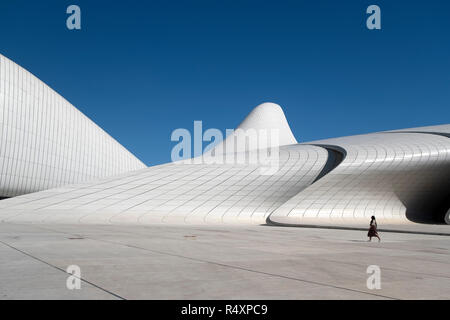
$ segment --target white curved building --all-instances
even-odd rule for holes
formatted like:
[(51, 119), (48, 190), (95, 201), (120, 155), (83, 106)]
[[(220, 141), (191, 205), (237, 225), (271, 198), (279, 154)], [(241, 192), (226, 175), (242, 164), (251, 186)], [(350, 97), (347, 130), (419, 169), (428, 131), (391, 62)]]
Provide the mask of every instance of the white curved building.
[(52, 89), (29, 72), (0, 54), (0, 198), (10, 197), (52, 188), (73, 183), (77, 183), (143, 168), (146, 166), (103, 130)]
[[(258, 149), (262, 146), (255, 146), (248, 142), (250, 132), (253, 131), (257, 135), (256, 139), (261, 138), (260, 135), (267, 135), (266, 147), (275, 147), (296, 144), (298, 143), (292, 132), (285, 115), (281, 107), (274, 103), (266, 102), (254, 108), (238, 126), (231, 135), (230, 135), (221, 143), (214, 147), (217, 153), (222, 153), (229, 152), (227, 149), (227, 144), (231, 143), (233, 146), (231, 152), (245, 152)], [(271, 141), (271, 134), (276, 134), (275, 141)], [(239, 143), (241, 139), (246, 139), (245, 143)], [(254, 141), (258, 143), (262, 141)]]
[(450, 132), (450, 126), (429, 127), (440, 134), (431, 134), (418, 128), (315, 141), (310, 144), (343, 151), (344, 156), (342, 162), (326, 175), (316, 182), (284, 203), (271, 214), (270, 221), (275, 223), (298, 224), (315, 221), (342, 222), (351, 222), (363, 219), (364, 221), (374, 215), (379, 219), (392, 223), (405, 221), (422, 222), (443, 221), (450, 204), (450, 139), (445, 136), (445, 131)]
[[(5, 58), (1, 57), (1, 86), (2, 116), (0, 138), (7, 146), (0, 155), (2, 170), (0, 189), (3, 195), (12, 195), (48, 189), (0, 201), (0, 221), (25, 222), (154, 224), (159, 223), (245, 223), (295, 225), (314, 223), (343, 224), (366, 223), (374, 214), (378, 221), (391, 224), (450, 222), (450, 125), (445, 125), (390, 131), (301, 143), (297, 143), (280, 106), (272, 103), (265, 103), (255, 108), (237, 129), (278, 132), (278, 142), (270, 144), (276, 149), (255, 149), (247, 144), (242, 148), (232, 148), (233, 159), (242, 154), (249, 158), (256, 153), (276, 153), (277, 169), (271, 174), (262, 174), (260, 169), (264, 164), (247, 161), (242, 163), (199, 161), (182, 161), (146, 168), (122, 147), (64, 100), (34, 77)], [(228, 150), (220, 147), (240, 140), (239, 131), (213, 149), (226, 159)], [(211, 159), (211, 153), (197, 160)], [(87, 181), (77, 184), (72, 182)]]
[(0, 219), (4, 221), (60, 222), (69, 223), (136, 223), (143, 224), (166, 223), (268, 223), (292, 225), (314, 222), (342, 223), (365, 223), (374, 214), (380, 222), (396, 223), (444, 221), (444, 216), (449, 207), (450, 155), (450, 141), (445, 135), (449, 126), (429, 128), (445, 134), (416, 133), (421, 128), (404, 130), (407, 132), (385, 132), (281, 146), (279, 148), (279, 169), (274, 175), (261, 175), (258, 164), (242, 164), (168, 163), (88, 183), (63, 187), (0, 201)]

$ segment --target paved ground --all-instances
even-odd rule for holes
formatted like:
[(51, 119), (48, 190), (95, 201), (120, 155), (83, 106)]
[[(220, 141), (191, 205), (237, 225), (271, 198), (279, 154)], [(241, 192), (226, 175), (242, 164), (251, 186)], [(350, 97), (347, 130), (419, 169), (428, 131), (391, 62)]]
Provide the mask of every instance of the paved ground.
[[(450, 236), (416, 234), (382, 233), (382, 243), (367, 243), (363, 231), (259, 226), (152, 226), (81, 225), (41, 225), (0, 223), (0, 299), (205, 299), (425, 299), (450, 299)], [(80, 266), (83, 280), (80, 290), (67, 290), (65, 268), (74, 264)], [(369, 290), (366, 285), (367, 275), (366, 270), (369, 265), (378, 265), (381, 269), (381, 290)]]

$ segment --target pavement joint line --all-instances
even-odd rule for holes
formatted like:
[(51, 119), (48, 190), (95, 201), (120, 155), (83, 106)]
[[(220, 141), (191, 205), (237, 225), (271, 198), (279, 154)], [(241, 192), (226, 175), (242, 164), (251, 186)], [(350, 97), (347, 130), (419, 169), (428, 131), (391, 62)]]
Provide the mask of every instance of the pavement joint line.
[(172, 253), (151, 249), (149, 249), (133, 245), (117, 242), (86, 237), (93, 240), (105, 242), (124, 246), (132, 248), (169, 256), (176, 257), (193, 261), (211, 264), (233, 269), (241, 270), (254, 273), (267, 275), (269, 276), (292, 280), (322, 286), (331, 287), (337, 289), (345, 290), (359, 293), (397, 300), (397, 298), (376, 294), (371, 293), (360, 290), (352, 289), (328, 284), (309, 280), (286, 276), (278, 274), (255, 270), (243, 267), (231, 265), (223, 263), (180, 255)]
[[(450, 278), (450, 277), (442, 275), (434, 275), (425, 273), (415, 272), (409, 271), (411, 272), (406, 272), (407, 273), (413, 274), (428, 275), (441, 278)], [(109, 228), (109, 230), (114, 230), (115, 232), (119, 232), (123, 234), (137, 235), (144, 236), (144, 234), (140, 233), (134, 233), (121, 230), (116, 230), (113, 228)], [(382, 268), (388, 270), (395, 272), (404, 272), (406, 271), (393, 268)], [(326, 259), (321, 259), (324, 261), (336, 262), (339, 263), (339, 261)], [(391, 250), (391, 248), (383, 247), (383, 249), (387, 250)], [(114, 227), (118, 225), (116, 225), (108, 225), (108, 227)], [(291, 257), (290, 255), (286, 254), (280, 254), (286, 256)], [(52, 230), (52, 231), (56, 232), (60, 232), (62, 231)], [(166, 238), (171, 240), (174, 238), (166, 237)], [(350, 263), (340, 262), (340, 263), (344, 264), (348, 264)], [(362, 243), (367, 243), (367, 241), (362, 241)], [(404, 250), (402, 249), (397, 249), (400, 250)], [(70, 233), (66, 233), (64, 234), (68, 234)], [(81, 236), (83, 235), (78, 235)]]
[[(443, 275), (439, 275), (426, 273), (410, 271), (406, 271), (404, 270), (387, 267), (381, 267), (382, 270), (386, 270), (390, 271), (395, 272), (405, 273), (418, 275), (436, 277), (434, 278), (439, 278), (450, 279), (450, 276)], [(361, 264), (355, 263), (351, 263), (343, 261), (328, 259), (322, 259), (325, 261), (336, 263), (344, 264), (349, 265), (366, 266)]]
[(375, 296), (393, 300), (401, 300), (401, 299), (393, 297), (368, 292), (360, 290), (337, 286), (333, 285), (309, 280), (292, 277), (261, 271), (246, 268), (222, 263), (207, 260), (185, 256), (181, 255), (157, 250), (144, 248), (138, 246), (111, 241), (110, 240), (98, 239), (91, 237), (79, 234), (74, 234), (42, 227), (39, 228), (54, 232), (73, 235), (79, 236), (96, 241), (104, 242), (114, 244), (145, 251), (168, 256), (176, 257), (193, 261), (211, 264), (233, 269), (245, 271), (259, 274), (263, 274), (268, 276), (281, 278), (290, 280), (328, 287), (336, 289), (359, 293), (367, 295)]
[(2, 244), (31, 258), (45, 264), (66, 274), (73, 276), (86, 283), (102, 291), (114, 296), (119, 299), (122, 300), (126, 300), (125, 298), (108, 290), (101, 287), (92, 282), (82, 278), (80, 278), (69, 273), (65, 270), (44, 260), (37, 257), (11, 245), (1, 240), (0, 241), (1, 245)]

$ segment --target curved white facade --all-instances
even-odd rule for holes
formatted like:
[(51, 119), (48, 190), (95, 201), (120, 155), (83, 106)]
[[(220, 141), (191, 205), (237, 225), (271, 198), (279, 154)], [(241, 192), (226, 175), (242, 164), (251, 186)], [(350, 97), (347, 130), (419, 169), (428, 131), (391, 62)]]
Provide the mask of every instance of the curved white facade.
[(146, 166), (93, 122), (48, 86), (33, 75), (4, 56), (0, 55), (0, 197), (10, 197), (108, 176), (143, 168)]
[(345, 159), (333, 170), (321, 179), (284, 203), (271, 214), (269, 221), (288, 224), (300, 224), (313, 221), (344, 222), (366, 221), (374, 214), (378, 221), (401, 222), (406, 219), (415, 222), (429, 222), (435, 220), (443, 220), (443, 211), (448, 204), (450, 193), (450, 139), (440, 135), (424, 133), (416, 133), (416, 128), (403, 131), (370, 134), (317, 141), (311, 143), (318, 145), (339, 147), (346, 152)]
[(0, 202), (0, 210), (9, 214), (0, 215), (0, 219), (19, 221), (75, 222), (86, 223), (158, 223), (162, 222), (183, 223), (201, 223), (244, 222), (263, 223), (268, 215), (283, 203), (312, 183), (321, 171), (327, 161), (327, 152), (323, 148), (312, 146), (293, 145), (280, 148), (280, 168), (275, 175), (261, 175), (257, 165), (206, 164), (191, 164), (173, 163), (152, 167), (129, 174), (102, 180), (94, 183), (49, 190)]
[(262, 223), (292, 225), (323, 222), (330, 223), (367, 223), (368, 218), (374, 214), (380, 222), (393, 224), (398, 223), (447, 221), (450, 204), (450, 140), (447, 135), (450, 125), (422, 128), (417, 128), (308, 142), (279, 146), (279, 169), (274, 175), (261, 175), (259, 164), (226, 164), (186, 163), (182, 161), (148, 168), (87, 183), (49, 190), (0, 201), (0, 217), (1, 221), (30, 222), (87, 223), (126, 223), (139, 224), (174, 223)]
[[(374, 214), (380, 222), (396, 223), (421, 222), (450, 222), (450, 125), (443, 125), (406, 129), (315, 141), (299, 144), (292, 133), (281, 107), (272, 103), (264, 103), (255, 108), (242, 122), (235, 133), (213, 149), (220, 155), (216, 158), (210, 153), (194, 159), (207, 161), (182, 161), (147, 168), (123, 147), (59, 95), (27, 71), (0, 55), (0, 197), (22, 196), (0, 201), (0, 221), (28, 222), (96, 223), (265, 223), (291, 225), (315, 223), (365, 223)], [(222, 147), (229, 143), (240, 148), (231, 149), (231, 160), (244, 155), (248, 158), (252, 155), (276, 155), (276, 170), (263, 174), (265, 163), (251, 162), (209, 162), (221, 158), (228, 159), (230, 151)], [(269, 151), (266, 145), (236, 144), (245, 132), (251, 130), (266, 133), (276, 130), (278, 141), (269, 145), (276, 148)]]
[[(265, 102), (255, 107), (239, 125), (231, 135), (227, 137), (223, 142), (218, 144), (214, 149), (216, 153), (230, 152), (226, 149), (229, 142), (233, 147), (231, 148), (232, 152), (245, 152), (255, 150), (260, 146), (252, 146), (247, 139), (249, 138), (248, 133), (253, 130), (257, 137), (256, 140), (266, 137), (265, 145), (275, 147), (296, 144), (298, 143), (293, 134), (282, 109), (278, 104)], [(245, 144), (238, 143), (242, 139), (247, 140)], [(275, 141), (271, 141), (271, 137)]]

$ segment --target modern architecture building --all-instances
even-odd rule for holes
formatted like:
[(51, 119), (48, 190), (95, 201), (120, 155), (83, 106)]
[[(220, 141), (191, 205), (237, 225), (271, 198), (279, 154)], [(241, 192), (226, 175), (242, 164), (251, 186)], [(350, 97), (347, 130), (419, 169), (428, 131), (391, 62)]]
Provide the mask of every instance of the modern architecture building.
[[(1, 153), (2, 181), (0, 188), (4, 195), (28, 194), (0, 201), (0, 220), (16, 222), (103, 223), (153, 224), (158, 223), (262, 223), (293, 225), (307, 222), (348, 223), (365, 223), (374, 214), (379, 221), (391, 223), (450, 223), (450, 125), (443, 125), (382, 132), (300, 143), (296, 141), (280, 106), (272, 103), (265, 103), (255, 108), (241, 124), (240, 129), (277, 130), (279, 139), (275, 149), (277, 153), (277, 170), (271, 174), (261, 174), (262, 163), (239, 162), (179, 161), (146, 168), (122, 147), (59, 96), (32, 76), (2, 57), (1, 63), (2, 143), (7, 142), (9, 150)], [(48, 178), (40, 172), (45, 166), (41, 154), (47, 154), (52, 149), (51, 168), (56, 169)], [(260, 149), (234, 149), (235, 154), (244, 153), (247, 157)], [(39, 148), (30, 148), (30, 140), (39, 142)], [(239, 136), (233, 135), (224, 140), (226, 145), (232, 139), (238, 140)], [(44, 114), (38, 110), (51, 110)], [(26, 100), (17, 97), (26, 95)]]
[(0, 54), (0, 198), (10, 197), (104, 177), (110, 176), (146, 167), (144, 164), (98, 126), (52, 89), (29, 72)]

